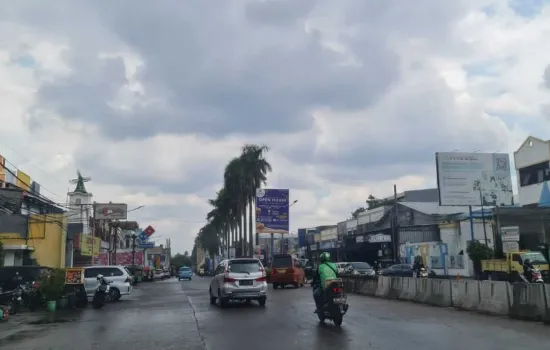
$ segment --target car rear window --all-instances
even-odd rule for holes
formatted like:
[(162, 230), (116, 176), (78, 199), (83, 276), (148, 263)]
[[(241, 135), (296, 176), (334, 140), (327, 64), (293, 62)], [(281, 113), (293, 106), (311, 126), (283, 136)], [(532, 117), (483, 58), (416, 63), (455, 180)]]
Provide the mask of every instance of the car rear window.
[(261, 271), (262, 267), (258, 260), (254, 260), (250, 259), (252, 260), (242, 260), (230, 261), (229, 263), (230, 271), (233, 273), (252, 273)]
[(371, 269), (371, 267), (368, 263), (364, 262), (355, 262), (351, 264), (354, 269)]
[(180, 268), (180, 271), (182, 271), (186, 272), (191, 270), (191, 268), (187, 267), (184, 267)]
[(293, 266), (292, 261), (292, 257), (289, 255), (284, 255), (282, 256), (275, 256), (273, 259), (272, 263), (272, 267), (277, 268), (289, 268)]

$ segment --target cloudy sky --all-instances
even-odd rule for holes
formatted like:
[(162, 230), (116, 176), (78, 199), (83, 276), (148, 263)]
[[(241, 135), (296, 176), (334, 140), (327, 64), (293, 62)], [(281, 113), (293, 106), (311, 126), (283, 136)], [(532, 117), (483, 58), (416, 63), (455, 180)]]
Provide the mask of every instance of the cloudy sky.
[(383, 0), (214, 0), (112, 1), (107, 0), (5, 1), (0, 1), (0, 153), (42, 185), (44, 194), (59, 202), (65, 202), (68, 183), (79, 169), (94, 180), (87, 186), (97, 201), (127, 202), (130, 208), (145, 205), (129, 217), (157, 229), (158, 242), (170, 237), (176, 251), (189, 250), (209, 208), (207, 202), (221, 186), (223, 168), (245, 142), (264, 143), (272, 148), (267, 157), (275, 170), (269, 178), (269, 187), (291, 188), (292, 199), (300, 200), (292, 209), (292, 228), (333, 223), (344, 219), (371, 194), (385, 196), (392, 194), (394, 182), (400, 191), (435, 186), (434, 151), (457, 151), (513, 152), (529, 134), (547, 139), (550, 128), (550, 7), (545, 0)]

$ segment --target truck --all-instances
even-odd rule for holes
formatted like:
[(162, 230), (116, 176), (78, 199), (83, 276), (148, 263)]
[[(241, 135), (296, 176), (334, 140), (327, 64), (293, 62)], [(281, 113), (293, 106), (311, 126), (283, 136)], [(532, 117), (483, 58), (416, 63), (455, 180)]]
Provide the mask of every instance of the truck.
[(547, 260), (541, 252), (525, 250), (526, 251), (514, 251), (505, 253), (504, 259), (496, 259), (482, 260), (481, 264), (483, 279), (494, 280), (498, 281), (519, 282), (524, 281), (521, 277), (523, 274), (523, 264), (526, 259), (530, 259), (534, 267), (540, 270), (544, 281), (550, 281), (550, 277), (549, 273), (550, 267)]

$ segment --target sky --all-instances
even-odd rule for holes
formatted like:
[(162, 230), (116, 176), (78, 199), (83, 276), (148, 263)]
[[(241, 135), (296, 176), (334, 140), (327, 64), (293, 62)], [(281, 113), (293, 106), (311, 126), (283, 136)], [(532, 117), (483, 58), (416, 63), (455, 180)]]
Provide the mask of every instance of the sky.
[(267, 158), (273, 167), (267, 187), (289, 188), (296, 203), (291, 210), (291, 229), (341, 222), (370, 195), (390, 196), (396, 183), (398, 191), (436, 187), (434, 152), (456, 151), (514, 152), (528, 135), (550, 138), (550, 3), (540, 0), (421, 0), (413, 1), (391, 0), (211, 0), (207, 1), (85, 0), (29, 1), (0, 1), (0, 154), (41, 184), (43, 194), (64, 204), (69, 184), (78, 169), (93, 180), (86, 185), (97, 202), (125, 202), (129, 208), (145, 206), (128, 214), (143, 226), (154, 225), (158, 243), (170, 237), (174, 251), (191, 250), (194, 238), (210, 209), (207, 202), (222, 186), (224, 165), (238, 154), (244, 142), (269, 145)]

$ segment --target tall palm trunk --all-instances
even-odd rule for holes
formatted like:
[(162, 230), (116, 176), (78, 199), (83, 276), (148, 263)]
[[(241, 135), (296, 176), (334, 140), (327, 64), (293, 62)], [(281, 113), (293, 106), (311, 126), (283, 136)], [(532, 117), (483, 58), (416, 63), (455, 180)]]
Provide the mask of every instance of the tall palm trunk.
[(248, 206), (249, 226), (249, 248), (251, 252), (251, 256), (253, 256), (254, 252), (254, 246), (255, 245), (258, 246), (259, 244), (257, 237), (255, 243), (254, 245), (254, 243), (254, 239), (253, 234), (254, 236), (254, 230), (255, 226), (253, 220), (253, 207), (255, 207), (254, 203), (253, 198), (250, 198), (249, 201)]
[(240, 257), (244, 257), (244, 251), (245, 243), (243, 239), (243, 231), (242, 220), (242, 216), (240, 215), (239, 214), (238, 221), (239, 239), (241, 251), (240, 249)]
[(244, 256), (248, 257), (250, 256), (250, 252), (246, 243), (247, 241), (247, 226), (246, 221), (246, 203), (243, 209), (242, 215), (243, 219), (243, 232), (245, 244), (245, 252)]

